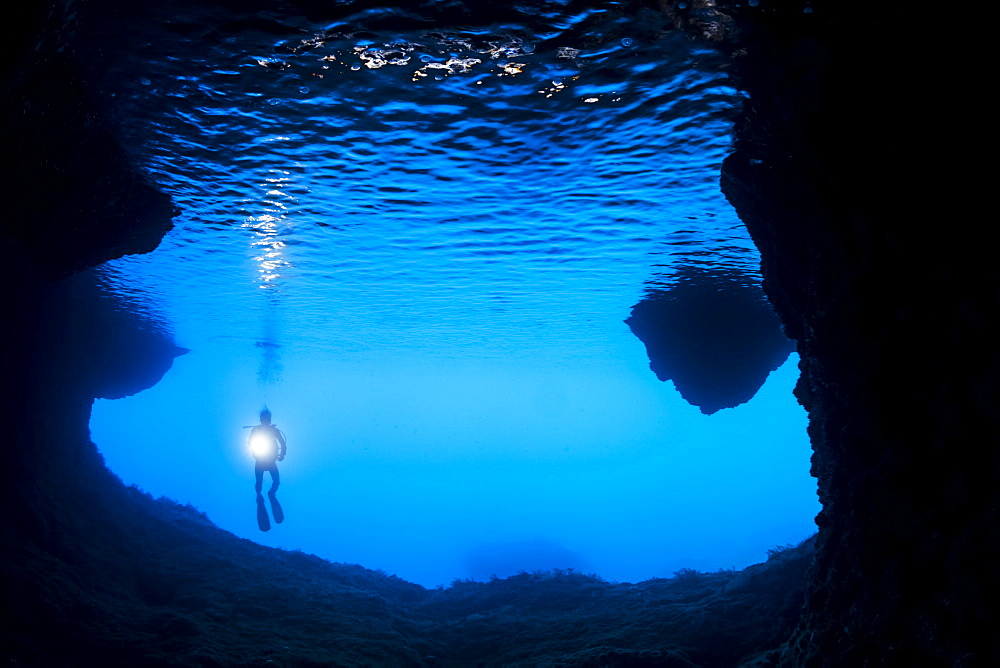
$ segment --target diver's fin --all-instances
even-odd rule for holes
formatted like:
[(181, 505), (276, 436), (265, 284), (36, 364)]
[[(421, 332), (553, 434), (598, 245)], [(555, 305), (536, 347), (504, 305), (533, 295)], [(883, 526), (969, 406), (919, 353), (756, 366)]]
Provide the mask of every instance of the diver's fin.
[(271, 508), (275, 522), (279, 524), (284, 521), (284, 515), (283, 510), (277, 499), (275, 494), (272, 490), (267, 493), (271, 503)]
[(270, 530), (271, 526), (267, 510), (263, 497), (259, 493), (256, 500), (257, 506), (257, 518), (259, 529), (265, 532)]

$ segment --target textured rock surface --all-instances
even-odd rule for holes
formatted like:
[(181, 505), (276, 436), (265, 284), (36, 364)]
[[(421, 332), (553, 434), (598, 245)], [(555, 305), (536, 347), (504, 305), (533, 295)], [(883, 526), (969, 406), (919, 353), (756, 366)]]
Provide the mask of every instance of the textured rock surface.
[(118, 143), (113, 126), (79, 64), (96, 60), (96, 54), (74, 54), (74, 17), (79, 8), (70, 3), (53, 3), (50, 8), (38, 9), (47, 3), (29, 3), (28, 15), (35, 18), (24, 27), (36, 27), (36, 33), (20, 32), (5, 44), (12, 48), (0, 71), (4, 73), (0, 119), (3, 135), (4, 161), (0, 192), (6, 210), (1, 225), (6, 243), (48, 277), (60, 277), (126, 254), (150, 252), (172, 225), (171, 220), (175, 214), (170, 198), (148, 183)]
[[(802, 356), (802, 376), (796, 394), (808, 409), (821, 504), (819, 549), (806, 614), (790, 646), (770, 658), (794, 665), (987, 665), (1000, 655), (990, 619), (990, 591), (997, 591), (998, 521), (997, 381), (997, 264), (981, 251), (995, 241), (965, 234), (962, 224), (973, 217), (961, 161), (945, 137), (959, 128), (967, 108), (958, 85), (926, 78), (954, 48), (971, 55), (953, 30), (936, 25), (934, 16), (910, 7), (883, 8), (853, 3), (787, 3), (761, 3), (740, 13), (742, 53), (737, 73), (751, 97), (737, 128), (736, 151), (724, 165), (723, 186), (761, 251), (765, 287)], [(973, 73), (979, 64), (974, 57), (965, 61)]]

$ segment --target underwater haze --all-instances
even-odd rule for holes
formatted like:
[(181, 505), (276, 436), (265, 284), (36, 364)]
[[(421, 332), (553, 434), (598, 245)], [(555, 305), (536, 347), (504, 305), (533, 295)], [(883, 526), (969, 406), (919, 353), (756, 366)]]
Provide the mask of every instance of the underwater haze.
[[(128, 484), (196, 506), (221, 527), (253, 541), (381, 570), (426, 586), (550, 568), (574, 568), (622, 582), (665, 577), (682, 568), (739, 568), (765, 559), (767, 549), (807, 538), (818, 509), (804, 412), (793, 398), (797, 357), (792, 354), (748, 403), (706, 415), (650, 370), (646, 350), (624, 322), (637, 302), (670, 288), (686, 267), (760, 284), (756, 249), (718, 187), (719, 168), (730, 146), (730, 120), (742, 98), (730, 85), (722, 57), (645, 16), (627, 17), (601, 12), (535, 14), (489, 28), (432, 24), (373, 10), (333, 20), (264, 14), (220, 24), (203, 8), (186, 16), (146, 6), (127, 18), (131, 52), (106, 64), (103, 78), (126, 146), (181, 210), (174, 227), (154, 253), (111, 261), (96, 271), (97, 280), (124, 305), (156, 321), (188, 350), (156, 386), (129, 398), (95, 402), (90, 430), (109, 467)], [(265, 404), (288, 439), (288, 457), (279, 464), (285, 522), (258, 529), (248, 433)]]

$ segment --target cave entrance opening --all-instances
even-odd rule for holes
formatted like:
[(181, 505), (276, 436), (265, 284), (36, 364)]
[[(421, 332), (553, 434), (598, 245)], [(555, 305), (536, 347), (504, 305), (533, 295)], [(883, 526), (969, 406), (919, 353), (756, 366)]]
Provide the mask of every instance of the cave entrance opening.
[[(718, 169), (729, 147), (729, 123), (741, 97), (729, 84), (721, 56), (672, 31), (652, 30), (632, 18), (592, 24), (548, 15), (519, 27), (363, 30), (364, 16), (334, 28), (296, 18), (281, 37), (236, 23), (202, 42), (155, 19), (133, 28), (148, 47), (118, 60), (108, 75), (123, 110), (122, 137), (183, 212), (157, 251), (105, 264), (100, 279), (120, 299), (156, 311), (187, 350), (158, 385), (125, 400), (96, 402), (92, 437), (122, 480), (200, 508), (225, 529), (260, 542), (381, 569), (430, 587), (457, 578), (571, 567), (623, 582), (668, 575), (681, 568), (737, 568), (763, 559), (768, 548), (807, 537), (817, 510), (803, 412), (792, 397), (796, 357), (790, 356), (750, 400), (705, 414), (651, 370), (646, 348), (625, 323), (637, 304), (735, 304), (724, 297), (758, 286), (757, 256), (742, 226), (718, 190)], [(265, 401), (289, 439), (281, 486), (287, 522), (260, 535), (254, 516), (253, 469), (242, 431)], [(680, 361), (720, 357), (708, 335), (688, 336)], [(718, 305), (705, 332), (740, 330), (746, 323)]]

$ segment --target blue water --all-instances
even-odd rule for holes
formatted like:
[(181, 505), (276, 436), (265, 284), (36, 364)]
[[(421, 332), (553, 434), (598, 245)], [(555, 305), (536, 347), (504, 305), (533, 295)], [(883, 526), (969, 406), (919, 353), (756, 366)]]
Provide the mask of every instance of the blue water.
[[(642, 37), (595, 35), (562, 45), (490, 30), (350, 35), (300, 21), (289, 23), (287, 36), (248, 30), (213, 39), (153, 23), (133, 36), (146, 46), (140, 56), (115, 62), (109, 71), (126, 145), (183, 212), (157, 251), (103, 265), (100, 278), (125, 304), (160, 321), (189, 352), (158, 385), (131, 398), (95, 403), (91, 434), (114, 472), (149, 492), (194, 504), (223, 528), (256, 541), (384, 570), (427, 586), (539, 568), (572, 567), (616, 580), (636, 581), (686, 568), (740, 567), (763, 559), (768, 548), (809, 536), (817, 508), (803, 413), (790, 394), (797, 374), (794, 355), (748, 404), (705, 417), (650, 371), (644, 348), (623, 322), (634, 304), (684, 264), (735, 270), (757, 281), (757, 255), (741, 224), (719, 191), (718, 176), (739, 94), (729, 84), (720, 56), (673, 33)], [(265, 402), (289, 440), (279, 496), (289, 519), (266, 534), (257, 530), (246, 429)]]

